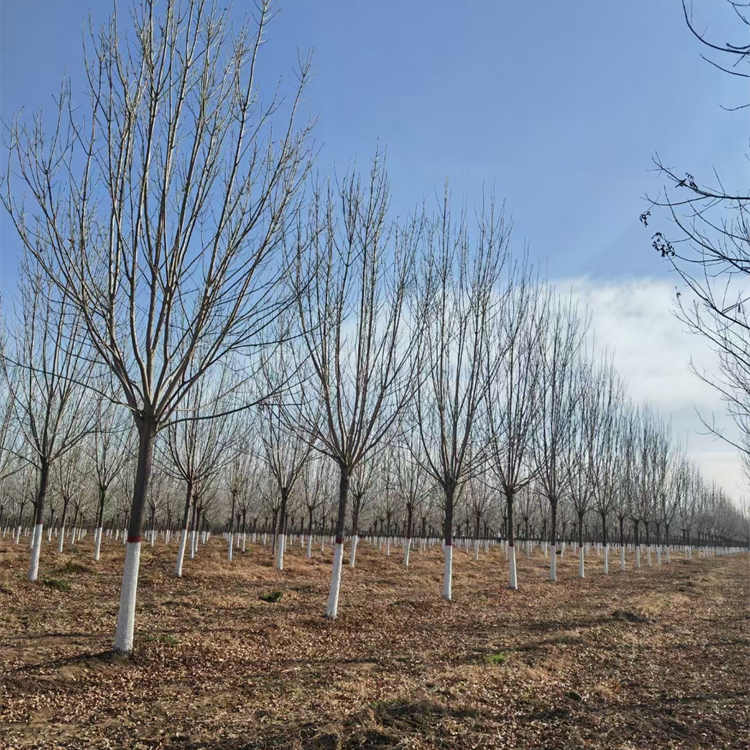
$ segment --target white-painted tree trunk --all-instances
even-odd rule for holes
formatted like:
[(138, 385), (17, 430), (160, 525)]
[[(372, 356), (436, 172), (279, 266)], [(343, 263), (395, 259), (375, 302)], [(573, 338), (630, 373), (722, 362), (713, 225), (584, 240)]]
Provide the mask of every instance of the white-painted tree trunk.
[(128, 653), (132, 651), (133, 645), (135, 612), (141, 541), (127, 542), (117, 626), (114, 647), (115, 652)]
[(585, 554), (582, 552), (579, 556), (579, 578), (585, 578)]
[(48, 543), (51, 543), (52, 535), (52, 529), (53, 528), (49, 527), (47, 533), (48, 539)]
[(648, 567), (652, 567), (652, 545), (648, 545), (647, 548), (647, 563)]
[(308, 537), (307, 542), (306, 559), (310, 559), (312, 555), (312, 546), (313, 538), (311, 533)]
[(510, 546), (505, 550), (508, 552), (509, 562), (509, 588), (513, 590), (518, 590), (516, 559), (515, 550), (515, 546)]
[(286, 535), (282, 533), (277, 536), (276, 564), (277, 570), (283, 570), (284, 562), (285, 543)]
[(550, 571), (549, 580), (555, 582), (556, 580), (556, 544), (552, 544), (550, 547)]
[(636, 546), (635, 553), (635, 565), (636, 569), (641, 567), (640, 554), (641, 550), (641, 546), (640, 544)]
[(403, 563), (405, 567), (409, 566), (410, 553), (411, 545), (411, 538), (407, 538), (406, 541), (404, 551), (404, 559)]
[(625, 571), (625, 546), (621, 544), (620, 549), (620, 569), (621, 571)]
[(100, 555), (102, 536), (103, 527), (98, 527), (95, 532), (95, 542), (94, 561), (100, 561)]
[(478, 539), (475, 539), (474, 548), (474, 560), (477, 561), (479, 560), (479, 547), (480, 543)]
[(43, 524), (39, 524), (34, 527), (32, 539), (31, 559), (28, 574), (28, 581), (36, 581), (38, 577), (39, 562), (40, 556), (41, 544), (43, 536)]
[(671, 561), (670, 552), (670, 547), (671, 546), (667, 545), (666, 550), (666, 561), (668, 565)]
[(453, 549), (453, 545), (449, 544), (444, 546), (444, 566), (443, 589), (443, 597), (450, 602), (452, 599), (452, 571)]
[(184, 558), (188, 535), (188, 531), (187, 528), (183, 528), (181, 534), (175, 570), (175, 577), (181, 577), (182, 573)]
[(350, 567), (354, 568), (356, 563), (356, 555), (359, 538), (358, 534), (352, 537), (350, 556), (350, 560), (349, 563)]
[(231, 563), (233, 558), (234, 536), (232, 533), (229, 533), (228, 538), (228, 543), (227, 560)]
[(337, 540), (334, 547), (334, 555), (331, 581), (327, 606), (326, 617), (330, 619), (337, 618), (342, 568), (344, 549), (343, 540), (339, 541)]
[(60, 529), (58, 536), (58, 553), (62, 553), (63, 549), (65, 533), (65, 528), (63, 525)]
[(661, 553), (661, 545), (657, 545), (656, 550), (656, 559), (657, 565), (661, 565), (662, 564)]
[(604, 544), (604, 571), (605, 575), (609, 573), (609, 544)]

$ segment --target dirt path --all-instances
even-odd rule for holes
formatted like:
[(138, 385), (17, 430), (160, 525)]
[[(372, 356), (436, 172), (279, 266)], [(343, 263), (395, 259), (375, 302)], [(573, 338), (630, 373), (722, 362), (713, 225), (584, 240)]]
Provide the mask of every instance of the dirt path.
[[(358, 551), (358, 568), (344, 570), (340, 617), (334, 624), (323, 618), (330, 567), (330, 549), (307, 562), (299, 545), (290, 549), (283, 574), (272, 569), (269, 548), (256, 547), (227, 564), (223, 540), (213, 539), (187, 567), (182, 581), (171, 576), (177, 546), (143, 547), (135, 655), (127, 660), (109, 653), (115, 626), (123, 547), (105, 539), (102, 562), (94, 564), (91, 536), (61, 557), (45, 542), (40, 579), (62, 582), (61, 588), (24, 581), (28, 547), (0, 539), (0, 746), (19, 748), (321, 748), (750, 748), (750, 560), (748, 556), (688, 561), (603, 576), (599, 557), (591, 553), (584, 582), (577, 578), (577, 561), (570, 555), (560, 562), (558, 584), (549, 584), (544, 557), (519, 558), (519, 592), (506, 590), (507, 566), (499, 551), (476, 562), (464, 553), (456, 553), (453, 604), (440, 599), (442, 556), (436, 548), (425, 554), (413, 553), (410, 570), (403, 569), (399, 550), (388, 559), (363, 543)], [(284, 594), (275, 604), (258, 597), (278, 589)]]

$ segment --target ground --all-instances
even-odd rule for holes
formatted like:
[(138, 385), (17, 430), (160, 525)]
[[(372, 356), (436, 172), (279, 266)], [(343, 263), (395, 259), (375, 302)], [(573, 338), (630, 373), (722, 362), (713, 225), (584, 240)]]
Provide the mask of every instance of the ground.
[[(181, 581), (172, 575), (177, 545), (143, 546), (134, 655), (128, 658), (111, 654), (124, 552), (122, 545), (105, 539), (101, 562), (93, 563), (93, 534), (60, 555), (45, 541), (38, 585), (25, 581), (29, 545), (0, 539), (0, 746), (7, 748), (318, 748), (629, 748), (750, 748), (750, 561), (747, 554), (724, 558), (683, 560), (648, 568), (603, 574), (600, 556), (589, 555), (586, 580), (577, 579), (577, 562), (570, 554), (558, 563), (559, 582), (550, 584), (544, 555), (519, 559), (519, 592), (506, 589), (507, 565), (499, 549), (475, 562), (470, 554), (455, 552), (453, 603), (441, 600), (441, 550), (415, 553), (407, 570), (397, 550), (389, 558), (362, 542), (355, 569), (344, 569), (339, 617), (334, 623), (323, 618), (331, 563), (330, 548), (307, 561), (300, 546), (291, 546), (283, 573), (273, 569), (270, 547), (254, 546), (228, 564), (224, 540), (214, 537), (186, 567)], [(281, 591), (278, 602), (260, 598)]]

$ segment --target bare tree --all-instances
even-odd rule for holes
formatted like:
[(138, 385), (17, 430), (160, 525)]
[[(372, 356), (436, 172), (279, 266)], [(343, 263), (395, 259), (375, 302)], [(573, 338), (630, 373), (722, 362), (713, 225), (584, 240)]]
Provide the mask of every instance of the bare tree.
[[(262, 447), (262, 456), (277, 486), (280, 500), (278, 524), (278, 533), (276, 537), (276, 569), (283, 570), (289, 498), (309, 458), (314, 445), (303, 430), (295, 429), (309, 414), (309, 404), (305, 403), (303, 394), (294, 399), (278, 391), (296, 375), (297, 368), (294, 364), (294, 354), (290, 345), (286, 345), (279, 348), (271, 360), (265, 363), (264, 370), (267, 385), (266, 390), (273, 394), (260, 405), (259, 437)], [(284, 342), (289, 336), (281, 329), (277, 337)]]
[[(669, 167), (658, 154), (653, 160), (665, 181), (664, 190), (656, 198), (647, 198), (650, 207), (640, 217), (646, 228), (661, 214), (671, 225), (653, 233), (652, 245), (679, 275), (685, 287), (677, 292), (678, 315), (691, 331), (705, 337), (719, 356), (719, 374), (696, 373), (719, 391), (740, 431), (740, 440), (732, 439), (714, 421), (702, 416), (708, 429), (740, 450), (745, 456), (750, 455), (750, 303), (747, 286), (750, 271), (750, 193), (746, 182), (736, 187), (729, 186), (716, 171), (703, 177)], [(732, 111), (745, 110), (749, 107), (746, 82), (750, 77), (750, 46), (747, 42), (747, 32), (750, 27), (750, 11), (748, 3), (728, 0), (726, 9), (737, 25), (737, 39), (729, 42), (711, 36), (709, 21), (694, 17), (693, 3), (682, 0), (685, 21), (689, 30), (702, 46), (705, 60), (740, 84), (745, 101), (728, 109)]]
[(385, 468), (382, 462), (378, 460), (380, 454), (376, 454), (359, 463), (352, 472), (350, 479), (351, 509), (351, 532), (352, 536), (349, 567), (355, 567), (356, 561), (356, 553), (359, 541), (359, 527), (362, 513), (366, 506), (366, 502), (370, 497), (380, 474)]
[[(188, 537), (192, 527), (190, 558), (194, 555), (195, 543), (198, 489), (234, 460), (238, 450), (238, 415), (243, 412), (233, 413), (230, 406), (233, 400), (236, 386), (228, 367), (223, 367), (217, 380), (210, 382), (205, 379), (198, 382), (185, 397), (180, 408), (175, 413), (177, 418), (165, 429), (165, 439), (157, 445), (164, 453), (162, 464), (173, 476), (185, 482), (185, 498), (182, 518), (180, 542), (175, 568), (175, 575), (181, 578)], [(212, 419), (204, 420), (203, 416), (215, 411), (221, 414)], [(191, 503), (194, 509), (192, 526), (190, 522)], [(194, 418), (182, 419), (183, 414)]]
[(509, 587), (515, 590), (518, 586), (515, 548), (514, 521), (514, 498), (518, 492), (529, 486), (537, 473), (532, 451), (538, 415), (537, 403), (540, 385), (539, 354), (539, 338), (544, 332), (550, 294), (537, 282), (528, 266), (521, 265), (511, 274), (507, 299), (492, 329), (493, 347), (504, 351), (501, 365), (493, 378), (491, 372), (486, 372), (487, 382), (487, 425), (490, 441), (490, 474), (499, 485), (506, 502), (506, 529), (509, 565)]
[(481, 424), (486, 406), (486, 393), (502, 359), (501, 352), (493, 348), (490, 331), (503, 301), (498, 284), (506, 259), (510, 228), (492, 201), (478, 216), (475, 236), (471, 236), (466, 216), (463, 212), (455, 224), (451, 215), (450, 198), (446, 187), (442, 211), (429, 230), (418, 293), (423, 306), (424, 329), (422, 341), (416, 353), (414, 371), (420, 375), (412, 413), (421, 444), (417, 460), (443, 490), (444, 518), (444, 558), (443, 597), (452, 600), (452, 579), (454, 507), (459, 489), (485, 463), (488, 441)]
[(602, 543), (604, 550), (604, 572), (609, 574), (609, 545), (608, 528), (611, 515), (617, 504), (617, 499), (621, 489), (619, 463), (621, 456), (623, 417), (623, 387), (614, 370), (611, 360), (602, 364), (596, 385), (597, 395), (597, 404), (593, 438), (591, 470), (591, 476), (594, 506), (600, 517), (602, 526)]
[(550, 580), (556, 581), (556, 550), (558, 505), (567, 488), (565, 468), (568, 452), (571, 448), (571, 435), (570, 424), (576, 402), (580, 394), (576, 376), (583, 331), (575, 306), (570, 303), (557, 302), (547, 319), (547, 326), (539, 340), (540, 396), (538, 400), (539, 421), (535, 436), (534, 449), (540, 485), (550, 505)]
[(306, 555), (307, 559), (311, 559), (315, 516), (325, 505), (328, 497), (334, 493), (333, 463), (325, 457), (310, 461), (305, 464), (302, 474), (302, 499), (307, 515), (307, 536)]
[(98, 561), (100, 557), (104, 515), (108, 491), (112, 483), (124, 468), (132, 454), (132, 434), (130, 429), (132, 425), (127, 414), (115, 409), (106, 399), (99, 397), (97, 408), (96, 422), (93, 432), (93, 461), (98, 491), (96, 522), (94, 560)]
[(414, 270), (415, 241), (419, 228), (418, 220), (402, 225), (388, 221), (389, 188), (381, 157), (376, 155), (366, 185), (354, 171), (339, 184), (335, 197), (332, 187), (315, 189), (305, 234), (301, 230), (297, 245), (310, 248), (309, 257), (298, 265), (295, 288), (298, 300), (299, 326), (311, 376), (304, 383), (305, 398), (299, 425), (315, 448), (335, 461), (339, 470), (338, 504), (332, 577), (326, 614), (330, 619), (337, 616), (349, 485), (353, 469), (380, 445), (413, 392), (413, 378), (409, 368), (414, 337), (405, 313)]
[[(245, 357), (249, 372), (257, 363), (257, 351), (251, 347), (262, 343), (269, 324), (291, 303), (281, 284), (291, 262), (283, 257), (281, 240), (296, 210), (296, 197), (310, 160), (306, 143), (309, 127), (296, 131), (293, 118), (309, 72), (309, 61), (302, 63), (297, 91), (279, 135), (272, 128), (283, 102), (275, 96), (263, 101), (257, 89), (256, 67), (270, 13), (268, 0), (260, 0), (258, 24), (235, 27), (226, 10), (207, 0), (165, 0), (159, 16), (157, 0), (139, 0), (131, 14), (132, 30), (123, 37), (117, 13), (90, 43), (86, 59), (90, 111), (73, 106), (69, 86), (61, 91), (56, 129), (46, 135), (40, 116), (29, 128), (16, 119), (10, 129), (10, 158), (3, 200), (23, 242), (84, 321), (92, 348), (116, 377), (138, 432), (139, 446), (115, 649), (127, 653), (132, 647), (142, 517), (158, 430), (167, 425), (187, 393), (231, 352)], [(13, 187), (20, 181), (34, 209), (27, 214), (23, 195)]]
[(414, 518), (424, 498), (428, 485), (428, 475), (413, 457), (413, 452), (402, 448), (397, 448), (389, 456), (392, 460), (393, 479), (396, 492), (406, 510), (404, 557), (404, 566), (408, 568), (412, 542), (412, 538)]
[(95, 379), (94, 363), (87, 358), (81, 346), (82, 320), (76, 309), (43, 275), (36, 271), (30, 259), (25, 259), (21, 268), (20, 293), (21, 307), (12, 339), (0, 362), (15, 413), (15, 420), (28, 447), (28, 456), (37, 471), (37, 488), (35, 500), (34, 534), (28, 580), (37, 581), (42, 538), (45, 503), (52, 466), (88, 435), (94, 426), (97, 416), (90, 398), (91, 394), (84, 385)]

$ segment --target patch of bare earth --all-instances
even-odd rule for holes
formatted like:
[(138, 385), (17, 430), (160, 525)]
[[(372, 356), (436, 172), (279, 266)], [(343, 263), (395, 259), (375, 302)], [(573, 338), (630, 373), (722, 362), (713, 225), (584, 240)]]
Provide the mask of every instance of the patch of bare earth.
[[(603, 576), (600, 556), (589, 555), (586, 580), (577, 579), (577, 561), (570, 555), (559, 562), (559, 582), (550, 584), (545, 557), (519, 558), (519, 592), (506, 590), (507, 565), (498, 550), (478, 561), (456, 551), (453, 604), (440, 599), (442, 553), (435, 547), (426, 554), (412, 553), (412, 567), (404, 569), (398, 551), (387, 558), (362, 542), (355, 571), (345, 567), (339, 620), (323, 619), (331, 561), (330, 549), (307, 562), (300, 546), (291, 547), (284, 572), (273, 570), (270, 548), (257, 545), (228, 564), (224, 541), (214, 538), (187, 567), (183, 580), (171, 576), (177, 546), (143, 546), (135, 653), (130, 659), (111, 654), (124, 549), (106, 538), (101, 562), (94, 564), (91, 535), (59, 556), (52, 545), (44, 544), (39, 585), (25, 582), (28, 547), (0, 539), (0, 746), (9, 748), (319, 748), (750, 748), (750, 569), (748, 556), (686, 561), (634, 570)], [(262, 601), (260, 595), (283, 591), (279, 602)], [(71, 584), (67, 590), (42, 584), (43, 579)]]

